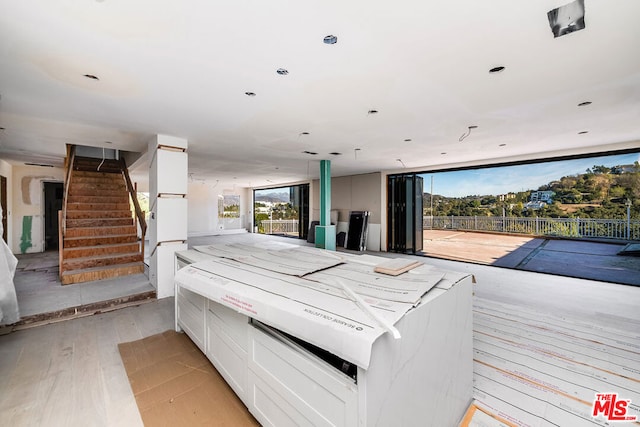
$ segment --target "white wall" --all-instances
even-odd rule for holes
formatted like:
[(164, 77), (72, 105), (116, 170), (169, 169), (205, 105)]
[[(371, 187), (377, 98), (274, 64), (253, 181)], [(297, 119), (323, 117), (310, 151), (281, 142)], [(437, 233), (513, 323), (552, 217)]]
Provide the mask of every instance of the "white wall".
[(44, 181), (55, 182), (64, 182), (64, 168), (49, 168), (33, 166), (13, 166), (12, 177), (12, 217), (11, 228), (13, 237), (9, 245), (14, 253), (35, 253), (44, 251), (43, 208), (43, 195), (42, 186)]
[(188, 188), (188, 236), (199, 235), (208, 235), (218, 229), (218, 192), (209, 185), (202, 183), (189, 183)]
[(13, 204), (12, 197), (13, 169), (12, 165), (5, 161), (0, 159), (0, 175), (5, 177), (7, 180), (7, 210), (6, 214), (7, 218), (7, 238), (8, 246), (12, 247), (11, 243), (13, 234), (12, 220), (13, 216), (12, 208)]
[(220, 185), (212, 185), (205, 182), (190, 182), (188, 188), (188, 236), (204, 236), (225, 233), (224, 223), (218, 219), (218, 196), (225, 195), (240, 195), (240, 228), (246, 230), (251, 230), (252, 217), (253, 212), (252, 199), (252, 190), (249, 188), (240, 187), (232, 189), (225, 189)]

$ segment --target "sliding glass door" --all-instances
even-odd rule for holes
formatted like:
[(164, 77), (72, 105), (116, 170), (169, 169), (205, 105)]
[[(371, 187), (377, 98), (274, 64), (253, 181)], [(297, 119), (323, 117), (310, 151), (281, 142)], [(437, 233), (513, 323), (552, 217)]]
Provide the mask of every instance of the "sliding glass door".
[(309, 226), (309, 184), (266, 189), (254, 190), (254, 231), (263, 234), (269, 234), (306, 239)]

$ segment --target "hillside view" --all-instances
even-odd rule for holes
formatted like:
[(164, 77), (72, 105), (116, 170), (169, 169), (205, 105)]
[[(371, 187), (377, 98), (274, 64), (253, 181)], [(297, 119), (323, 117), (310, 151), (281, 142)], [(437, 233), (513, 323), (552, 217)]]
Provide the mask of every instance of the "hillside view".
[[(640, 219), (640, 166), (637, 160), (632, 164), (614, 166), (594, 165), (583, 173), (560, 177), (537, 188), (503, 194), (473, 195), (461, 197), (447, 197), (435, 193), (432, 200), (429, 193), (425, 192), (423, 196), (424, 215), (431, 215), (431, 205), (435, 216), (501, 216), (567, 218), (626, 218), (627, 203), (631, 203), (631, 218)], [(550, 192), (550, 199), (543, 203), (531, 203), (533, 199), (543, 194), (535, 192)], [(429, 188), (425, 179), (425, 191)]]

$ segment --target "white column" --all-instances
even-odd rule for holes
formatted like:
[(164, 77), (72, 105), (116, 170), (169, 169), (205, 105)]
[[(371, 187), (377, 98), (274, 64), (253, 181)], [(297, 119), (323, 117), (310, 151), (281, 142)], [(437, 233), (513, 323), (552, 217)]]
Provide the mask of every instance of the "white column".
[(188, 167), (187, 140), (165, 135), (156, 135), (149, 143), (150, 168), (149, 173), (150, 207), (150, 215), (148, 227), (149, 245), (151, 252), (149, 270), (149, 280), (156, 289), (158, 299), (173, 296), (174, 292), (174, 263), (175, 251), (187, 250), (187, 226), (188, 222), (187, 209)]

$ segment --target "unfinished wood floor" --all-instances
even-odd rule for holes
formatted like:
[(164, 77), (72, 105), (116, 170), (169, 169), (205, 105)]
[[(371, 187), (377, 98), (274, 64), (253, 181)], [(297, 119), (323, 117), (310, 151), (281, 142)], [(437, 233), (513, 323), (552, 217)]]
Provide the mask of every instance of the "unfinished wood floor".
[(140, 339), (172, 328), (174, 323), (172, 298), (162, 300), (103, 314), (33, 328), (16, 332), (0, 337), (0, 426), (141, 426), (142, 422), (116, 344)]

